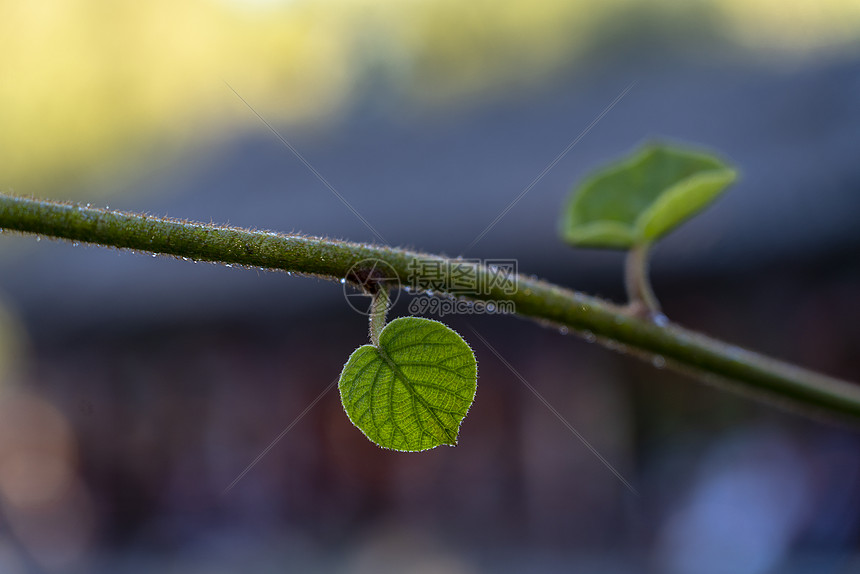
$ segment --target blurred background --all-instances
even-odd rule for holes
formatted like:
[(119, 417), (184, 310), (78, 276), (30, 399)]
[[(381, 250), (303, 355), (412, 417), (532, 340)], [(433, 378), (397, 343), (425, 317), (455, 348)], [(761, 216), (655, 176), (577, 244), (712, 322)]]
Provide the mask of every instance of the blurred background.
[[(558, 213), (571, 186), (593, 169), (654, 137), (692, 143), (717, 151), (740, 167), (743, 179), (717, 204), (659, 245), (653, 264), (654, 287), (670, 318), (694, 329), (843, 378), (860, 381), (860, 6), (856, 0), (541, 1), (221, 0), (106, 2), (95, 0), (1, 1), (0, 10), (0, 191), (184, 218), (365, 241), (377, 238), (260, 120), (265, 117), (390, 244), (473, 258), (517, 258), (520, 271), (622, 302), (621, 254), (566, 248), (555, 236)], [(175, 260), (5, 233), (0, 241), (0, 573), (270, 572), (423, 573), (543, 572), (680, 573), (860, 572), (860, 435), (857, 430), (763, 405), (521, 319), (489, 316), (445, 316), (475, 347), (480, 373), (477, 399), (462, 427), (459, 446), (415, 454), (387, 452), (369, 443), (347, 420), (335, 389), (325, 392), (354, 348), (366, 342), (366, 319), (350, 308), (338, 283)], [(631, 493), (470, 331), (479, 331), (639, 492)], [(575, 145), (492, 228), (487, 227), (575, 140)], [(227, 488), (288, 425), (290, 431), (225, 494)], [(406, 314), (404, 294), (393, 314)]]

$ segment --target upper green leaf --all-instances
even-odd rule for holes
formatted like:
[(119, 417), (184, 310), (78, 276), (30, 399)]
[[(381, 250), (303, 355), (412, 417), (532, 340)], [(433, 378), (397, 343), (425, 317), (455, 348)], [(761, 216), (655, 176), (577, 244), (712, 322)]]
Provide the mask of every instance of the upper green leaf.
[(703, 209), (720, 195), (737, 178), (737, 172), (718, 158), (707, 153), (665, 144), (648, 144), (630, 156), (599, 171), (588, 178), (574, 191), (564, 212), (561, 223), (561, 234), (565, 241), (576, 246), (615, 248), (624, 249), (654, 241)]
[(382, 447), (403, 451), (422, 451), (444, 444), (455, 446), (460, 425), (474, 399), (477, 385), (477, 362), (469, 345), (455, 332), (442, 323), (425, 318), (403, 317), (392, 321), (381, 331), (378, 348), (368, 344), (360, 347), (350, 356), (341, 374), (339, 385), (342, 403), (350, 420), (373, 442)]

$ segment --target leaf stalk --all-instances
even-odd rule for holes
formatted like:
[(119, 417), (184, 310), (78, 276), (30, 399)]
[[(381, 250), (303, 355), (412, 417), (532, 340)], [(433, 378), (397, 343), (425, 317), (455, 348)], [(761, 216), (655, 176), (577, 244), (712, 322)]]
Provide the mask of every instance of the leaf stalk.
[(375, 347), (379, 348), (379, 338), (382, 331), (386, 324), (386, 318), (390, 303), (389, 291), (386, 287), (379, 286), (372, 295), (369, 318), (369, 333), (371, 344)]
[(636, 316), (654, 318), (661, 314), (660, 304), (653, 291), (649, 277), (650, 243), (634, 245), (628, 252), (625, 263), (625, 284), (628, 297), (628, 306), (630, 313)]

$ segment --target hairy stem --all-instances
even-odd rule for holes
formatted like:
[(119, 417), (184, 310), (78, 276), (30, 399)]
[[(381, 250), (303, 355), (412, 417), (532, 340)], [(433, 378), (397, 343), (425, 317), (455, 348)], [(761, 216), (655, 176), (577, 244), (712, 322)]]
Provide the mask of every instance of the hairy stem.
[(0, 228), (71, 240), (193, 259), (308, 274), (334, 280), (344, 278), (360, 286), (372, 279), (380, 260), (390, 266), (401, 278), (409, 277), (414, 288), (438, 290), (436, 275), (424, 276), (416, 270), (448, 266), (451, 275), (474, 276), (486, 288), (468, 296), (474, 300), (513, 302), (517, 314), (557, 326), (566, 326), (614, 348), (624, 348), (659, 364), (707, 375), (708, 379), (730, 383), (732, 388), (816, 412), (860, 418), (860, 386), (820, 374), (709, 338), (673, 324), (661, 324), (629, 314), (623, 307), (527, 276), (516, 276), (516, 289), (497, 281), (498, 271), (481, 265), (395, 248), (262, 231), (253, 231), (86, 207), (77, 205), (0, 195)]
[(372, 346), (378, 347), (380, 334), (386, 323), (386, 318), (390, 303), (388, 289), (385, 287), (380, 287), (373, 293), (370, 307), (369, 326), (369, 333)]

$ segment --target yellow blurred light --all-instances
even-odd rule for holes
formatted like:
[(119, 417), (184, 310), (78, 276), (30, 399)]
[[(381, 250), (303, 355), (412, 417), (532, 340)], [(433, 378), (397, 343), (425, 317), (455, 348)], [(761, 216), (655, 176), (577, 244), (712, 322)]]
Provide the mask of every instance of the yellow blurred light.
[(860, 43), (860, 2), (853, 0), (786, 1), (782, 0), (721, 0), (714, 3), (730, 24), (729, 33), (748, 47), (802, 54), (835, 48), (846, 45), (857, 47)]
[(106, 3), (89, 0), (0, 4), (0, 35), (3, 39), (0, 67), (0, 188), (41, 195), (60, 190), (66, 194), (91, 181), (86, 178), (93, 171), (110, 174), (142, 161), (160, 162), (217, 133), (219, 124), (229, 123), (228, 112), (249, 120), (222, 81), (227, 80), (249, 99), (262, 107), (273, 120), (312, 120), (331, 110), (343, 95), (345, 57), (338, 39), (318, 32), (316, 9), (298, 5), (277, 17), (235, 10), (222, 4), (200, 0), (178, 3), (159, 0), (143, 3)]
[(537, 83), (549, 74), (575, 64), (594, 45), (612, 43), (611, 34), (637, 30), (637, 17), (646, 13), (665, 27), (659, 34), (683, 36), (691, 18), (700, 18), (731, 43), (758, 50), (774, 50), (791, 54), (860, 46), (860, 3), (855, 0), (819, 0), (815, 2), (788, 2), (773, 0), (700, 0), (694, 6), (669, 0), (609, 0), (598, 4), (581, 0), (475, 0), (469, 3), (452, 0), (202, 0), (111, 3), (98, 0), (43, 0), (39, 2), (11, 2), (0, 2), (0, 190), (37, 195), (60, 194), (69, 198), (85, 188), (89, 196), (112, 188), (95, 184), (131, 172), (152, 170), (218, 138), (229, 129), (261, 130), (258, 122), (224, 85), (226, 80), (265, 116), (276, 123), (320, 122), (336, 116), (357, 86), (382, 79), (401, 94), (423, 104), (435, 104)]

